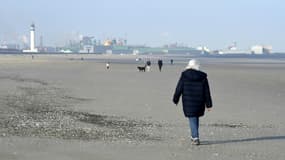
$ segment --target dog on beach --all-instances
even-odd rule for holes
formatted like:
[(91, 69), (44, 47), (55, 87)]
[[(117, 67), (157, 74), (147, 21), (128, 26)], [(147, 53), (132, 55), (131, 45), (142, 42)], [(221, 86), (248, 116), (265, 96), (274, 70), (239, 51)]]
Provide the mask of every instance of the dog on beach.
[(137, 66), (137, 67), (140, 73), (141, 72), (145, 72), (146, 68), (146, 66)]

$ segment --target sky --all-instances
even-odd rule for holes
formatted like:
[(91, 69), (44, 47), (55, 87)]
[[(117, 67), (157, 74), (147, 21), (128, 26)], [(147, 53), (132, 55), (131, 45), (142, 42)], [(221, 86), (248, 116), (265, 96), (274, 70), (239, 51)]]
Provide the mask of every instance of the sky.
[(206, 46), (211, 49), (222, 49), (236, 42), (239, 49), (247, 49), (254, 45), (272, 45), (275, 52), (285, 51), (285, 20), (285, 0), (108, 0), (4, 0), (0, 0), (0, 41), (12, 42), (27, 41), (27, 36), (29, 36), (29, 26), (34, 22), (36, 26), (36, 35), (37, 43), (39, 43), (40, 36), (43, 36), (44, 45), (64, 45), (71, 39), (76, 40), (80, 35), (93, 36), (97, 39), (118, 38), (127, 38), (129, 44), (156, 46), (173, 43), (183, 44), (189, 46), (196, 47), (201, 45)]

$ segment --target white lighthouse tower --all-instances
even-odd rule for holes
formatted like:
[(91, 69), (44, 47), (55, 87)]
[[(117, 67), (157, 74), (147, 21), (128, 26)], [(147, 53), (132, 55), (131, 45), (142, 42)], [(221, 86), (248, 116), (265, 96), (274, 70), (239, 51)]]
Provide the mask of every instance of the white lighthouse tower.
[(33, 24), (35, 23), (31, 24), (30, 29), (30, 50), (23, 50), (23, 52), (38, 52), (37, 48), (35, 48), (35, 24)]
[(30, 49), (31, 51), (35, 51), (36, 50), (35, 47), (35, 26), (33, 23), (30, 28)]

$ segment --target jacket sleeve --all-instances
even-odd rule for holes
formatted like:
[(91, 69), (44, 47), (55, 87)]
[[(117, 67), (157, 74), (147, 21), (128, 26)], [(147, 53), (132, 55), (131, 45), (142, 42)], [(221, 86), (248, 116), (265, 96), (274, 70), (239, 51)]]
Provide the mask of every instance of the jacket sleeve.
[(210, 89), (207, 77), (205, 80), (204, 92), (205, 94), (205, 103), (207, 108), (211, 108), (212, 106), (212, 101), (211, 96)]
[(177, 84), (175, 92), (173, 96), (173, 103), (177, 105), (179, 101), (179, 99), (183, 91), (183, 86), (182, 73), (180, 77), (180, 78)]

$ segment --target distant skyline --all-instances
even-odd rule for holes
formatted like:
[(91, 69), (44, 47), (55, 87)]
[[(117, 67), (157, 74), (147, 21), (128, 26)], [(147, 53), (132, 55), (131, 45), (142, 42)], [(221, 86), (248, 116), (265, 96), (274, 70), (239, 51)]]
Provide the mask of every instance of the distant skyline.
[(151, 46), (159, 46), (176, 42), (185, 44), (194, 47), (204, 45), (212, 49), (220, 49), (224, 48), (236, 41), (239, 49), (247, 49), (251, 46), (256, 44), (267, 45), (273, 45), (273, 52), (285, 51), (285, 20), (285, 1), (281, 0), (205, 0), (198, 1), (194, 0), (113, 0), (106, 1), (104, 0), (40, 0), (26, 0), (24, 1), (14, 0), (1, 1), (0, 10), (0, 41), (15, 42), (26, 41), (24, 35), (29, 36), (29, 28), (32, 22), (36, 24), (36, 35), (37, 45), (42, 34), (45, 45), (63, 45), (70, 39), (75, 39), (80, 35), (93, 36), (97, 39), (102, 40), (108, 38), (127, 38), (129, 44), (145, 44)]

